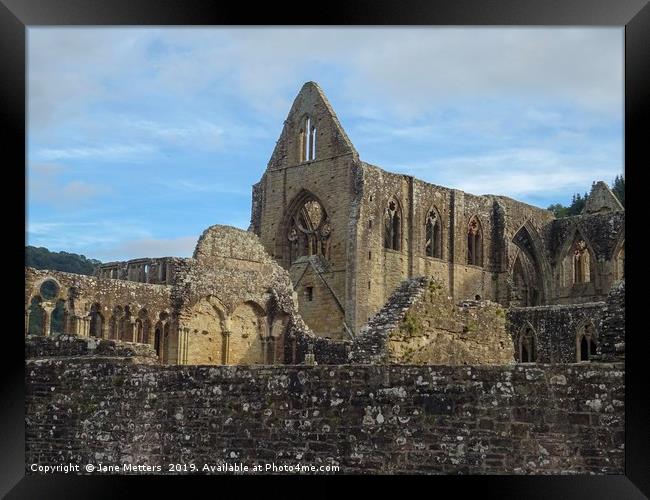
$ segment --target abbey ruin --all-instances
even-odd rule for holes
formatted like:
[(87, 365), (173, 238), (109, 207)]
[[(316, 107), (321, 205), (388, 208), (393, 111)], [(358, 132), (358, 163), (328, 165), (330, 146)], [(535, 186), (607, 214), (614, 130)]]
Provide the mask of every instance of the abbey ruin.
[[(103, 264), (90, 276), (27, 268), (25, 296), (28, 461), (122, 460), (161, 464), (184, 457), (189, 460), (303, 460), (313, 464), (337, 464), (346, 472), (529, 473), (621, 473), (623, 469), (624, 315), (624, 209), (604, 181), (594, 183), (582, 214), (557, 220), (551, 212), (499, 195), (476, 195), (423, 182), (411, 176), (391, 173), (362, 161), (320, 88), (310, 81), (299, 90), (261, 181), (253, 186), (251, 225), (247, 231), (225, 226), (210, 226), (199, 238), (192, 258), (148, 258)], [(68, 412), (52, 420), (51, 404)]]

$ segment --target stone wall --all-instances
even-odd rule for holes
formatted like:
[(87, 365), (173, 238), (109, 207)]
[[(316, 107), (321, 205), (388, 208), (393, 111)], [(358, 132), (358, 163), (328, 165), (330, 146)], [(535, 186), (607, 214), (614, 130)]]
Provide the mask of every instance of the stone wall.
[(511, 336), (514, 350), (517, 354), (519, 337), (527, 328), (531, 328), (535, 339), (535, 361), (542, 363), (572, 363), (577, 361), (577, 352), (576, 339), (581, 328), (588, 324), (592, 324), (598, 335), (601, 329), (601, 315), (605, 304), (601, 302), (583, 304), (546, 306), (522, 308), (510, 308), (507, 313), (508, 330)]
[[(553, 281), (556, 291), (555, 303), (564, 304), (603, 301), (614, 282), (624, 277), (621, 261), (624, 254), (625, 224), (625, 211), (611, 211), (610, 212), (586, 214), (554, 220), (544, 228), (543, 235), (548, 258), (553, 268)], [(562, 262), (571, 251), (571, 244), (577, 239), (585, 240), (590, 258), (590, 281), (585, 283), (562, 282), (561, 275), (563, 270)]]
[(194, 464), (201, 473), (204, 464), (285, 465), (335, 465), (340, 473), (541, 474), (624, 473), (624, 373), (620, 364), (481, 366), (322, 366), (230, 367), (137, 365), (120, 358), (85, 357), (28, 359), (26, 369), (26, 464), (52, 465), (65, 463), (113, 466), (127, 464), (149, 466), (149, 472), (167, 474), (171, 463)]
[(25, 337), (25, 359), (36, 358), (47, 358), (56, 357), (60, 358), (71, 357), (85, 357), (89, 356), (107, 358), (105, 357), (128, 359), (135, 363), (148, 364), (159, 364), (160, 361), (154, 349), (148, 344), (126, 342), (88, 337), (82, 337), (74, 335), (59, 335), (54, 337), (30, 336)]
[(505, 310), (497, 304), (489, 301), (464, 301), (458, 307), (448, 295), (445, 284), (435, 279), (415, 278), (403, 283), (389, 300), (384, 308), (377, 314), (354, 340), (351, 349), (351, 359), (358, 363), (427, 364), (458, 365), (497, 364), (514, 363), (514, 356), (511, 339), (505, 328)]
[[(61, 333), (141, 342), (154, 344), (155, 338), (154, 331), (161, 318), (169, 315), (172, 309), (171, 298), (171, 287), (163, 285), (139, 283), (116, 279), (102, 278), (48, 270), (38, 270), (27, 267), (25, 271), (25, 332), (48, 335)], [(53, 317), (58, 317), (57, 328), (51, 328)], [(44, 290), (44, 285), (51, 285), (50, 290)], [(36, 325), (33, 320), (36, 316), (40, 317)], [(52, 295), (46, 295), (43, 291), (49, 291)]]
[(518, 308), (510, 308), (507, 312), (507, 327), (517, 356), (519, 336), (528, 329), (533, 331), (536, 355), (535, 360), (542, 363), (572, 363), (578, 361), (578, 338), (584, 331), (586, 325), (592, 326), (597, 344), (597, 352), (592, 360), (623, 361), (625, 351), (625, 280), (619, 282), (611, 289), (604, 302), (596, 302), (581, 304)]
[(608, 295), (605, 307), (602, 312), (601, 319), (601, 330), (600, 341), (598, 347), (598, 354), (603, 361), (624, 360), (625, 354), (625, 281), (623, 280), (615, 284)]
[(118, 279), (145, 283), (160, 284), (172, 284), (179, 267), (186, 259), (175, 257), (163, 257), (161, 258), (147, 258), (133, 259), (128, 261), (110, 262), (99, 265), (95, 270), (95, 276), (105, 278)]

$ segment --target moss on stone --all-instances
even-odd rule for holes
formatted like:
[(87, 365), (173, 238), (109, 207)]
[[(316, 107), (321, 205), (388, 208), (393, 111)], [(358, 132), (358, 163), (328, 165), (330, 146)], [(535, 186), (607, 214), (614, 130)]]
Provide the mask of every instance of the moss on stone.
[(408, 312), (404, 317), (402, 324), (402, 329), (407, 332), (411, 335), (419, 333), (422, 331), (422, 323), (420, 319), (416, 316)]

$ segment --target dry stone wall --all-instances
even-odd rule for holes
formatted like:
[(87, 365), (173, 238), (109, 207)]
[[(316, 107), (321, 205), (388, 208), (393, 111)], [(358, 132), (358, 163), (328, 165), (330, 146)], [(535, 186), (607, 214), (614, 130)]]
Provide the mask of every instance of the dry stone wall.
[[(369, 365), (245, 367), (223, 366), (163, 366), (136, 364), (121, 358), (84, 356), (64, 358), (29, 358), (26, 367), (26, 465), (63, 463), (144, 466), (150, 473), (171, 474), (168, 464), (194, 464), (202, 474), (204, 464), (218, 464), (271, 465), (339, 466), (338, 473), (544, 474), (623, 473), (624, 447), (624, 373), (621, 365), (594, 363), (586, 365), (450, 366), (373, 366)], [(136, 467), (118, 473), (135, 472)]]

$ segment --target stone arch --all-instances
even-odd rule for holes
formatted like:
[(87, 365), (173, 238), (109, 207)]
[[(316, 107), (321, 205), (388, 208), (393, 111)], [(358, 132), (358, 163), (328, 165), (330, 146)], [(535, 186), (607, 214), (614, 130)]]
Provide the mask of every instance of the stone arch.
[(124, 314), (124, 310), (122, 306), (117, 305), (113, 309), (111, 316), (109, 320), (108, 329), (108, 339), (119, 340), (120, 338), (120, 323), (122, 318)]
[(292, 201), (288, 206), (279, 229), (278, 239), (276, 237), (277, 254), (282, 256), (282, 261), (287, 268), (302, 256), (321, 255), (326, 259), (330, 259), (331, 235), (332, 229), (327, 209), (320, 199), (310, 191), (303, 189)]
[(442, 220), (439, 211), (435, 205), (432, 205), (425, 215), (424, 236), (424, 252), (427, 257), (442, 258), (442, 240), (443, 236), (442, 231)]
[(163, 335), (164, 331), (164, 327), (163, 322), (159, 321), (154, 325), (153, 338), (153, 346), (156, 353), (159, 358), (162, 359), (163, 347), (164, 339)]
[(289, 315), (283, 312), (277, 312), (274, 316), (269, 325), (268, 331), (268, 335), (262, 339), (263, 341), (264, 364), (275, 364), (283, 359), (285, 339), (285, 333), (287, 329), (289, 321)]
[[(55, 278), (51, 276), (46, 276), (36, 281), (30, 290), (26, 290), (25, 298), (26, 300), (25, 305), (28, 310), (31, 306), (32, 302), (35, 297), (39, 298), (43, 304), (52, 303), (56, 303), (64, 295), (61, 283)], [(53, 293), (47, 293), (49, 285), (54, 288)]]
[[(510, 301), (522, 306), (532, 306), (545, 304), (550, 296), (549, 283), (552, 274), (550, 265), (544, 253), (542, 239), (529, 219), (516, 232), (511, 241), (517, 247), (517, 252), (512, 262), (509, 274), (511, 280)], [(521, 292), (517, 300), (518, 287), (525, 289), (525, 300)]]
[(596, 354), (598, 343), (598, 334), (596, 328), (591, 320), (586, 320), (578, 328), (576, 332), (576, 362), (586, 361), (590, 361), (592, 357)]
[(123, 310), (124, 311), (119, 323), (119, 332), (118, 339), (122, 341), (130, 342), (134, 342), (134, 323), (135, 319), (133, 317), (131, 308), (128, 304)]
[(104, 316), (101, 311), (102, 311), (101, 305), (98, 303), (93, 303), (90, 309), (89, 316), (90, 314), (89, 337), (104, 338), (106, 337)]
[(263, 364), (265, 359), (264, 350), (264, 339), (269, 335), (267, 322), (266, 313), (260, 305), (253, 301), (246, 301), (237, 306), (229, 317), (229, 327), (230, 336), (228, 348), (228, 360), (230, 364)]
[(474, 215), (469, 218), (467, 233), (467, 264), (482, 267), (483, 265), (484, 250), (483, 245), (483, 228), (478, 215)]
[(557, 253), (556, 262), (558, 263), (556, 275), (556, 279), (560, 288), (569, 288), (577, 284), (588, 283), (594, 283), (598, 279), (597, 272), (597, 262), (593, 248), (589, 241), (580, 230), (576, 225), (569, 237), (564, 242)]
[(167, 353), (169, 341), (168, 335), (169, 331), (170, 315), (168, 310), (162, 310), (157, 316), (157, 320), (153, 327), (153, 346), (155, 351), (161, 362), (166, 363), (168, 357)]
[(31, 299), (28, 305), (26, 323), (27, 323), (26, 330), (28, 335), (45, 335), (45, 312), (42, 306), (42, 300), (40, 295), (34, 295)]
[(526, 322), (522, 327), (518, 334), (516, 347), (517, 361), (520, 363), (537, 362), (537, 336), (535, 330), (529, 322)]
[(383, 234), (384, 248), (396, 251), (401, 251), (402, 247), (403, 231), (403, 214), (401, 204), (397, 196), (393, 195), (387, 201), (384, 208), (383, 217)]
[(67, 313), (65, 301), (59, 294), (57, 300), (49, 303), (51, 307), (53, 307), (49, 315), (49, 325), (46, 324), (46, 329), (49, 330), (49, 335), (57, 335), (66, 333), (65, 328), (68, 315)]
[(150, 332), (149, 332), (151, 323), (148, 310), (145, 308), (141, 308), (135, 320), (135, 334), (136, 342), (148, 344), (149, 340)]
[[(228, 364), (227, 351), (229, 340), (229, 327), (226, 306), (213, 294), (194, 298), (183, 310), (178, 319), (178, 326), (176, 330), (177, 346), (179, 353), (179, 364)], [(168, 337), (163, 353), (167, 351), (174, 346), (174, 340), (170, 338), (169, 319), (163, 327), (163, 338)]]

